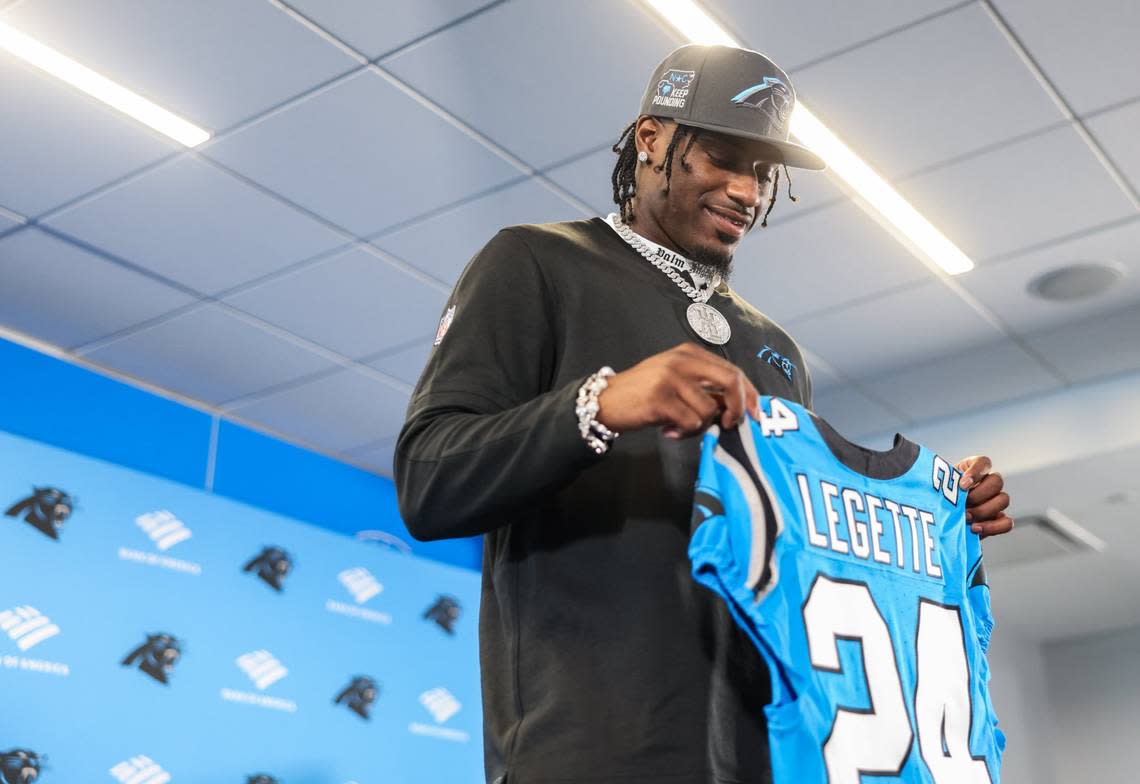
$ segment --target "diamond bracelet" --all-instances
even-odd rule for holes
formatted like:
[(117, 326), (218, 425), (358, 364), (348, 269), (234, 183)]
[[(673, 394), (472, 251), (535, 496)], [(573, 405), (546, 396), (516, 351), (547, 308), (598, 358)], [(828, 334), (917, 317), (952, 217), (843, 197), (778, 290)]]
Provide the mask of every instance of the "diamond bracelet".
[(620, 435), (595, 419), (599, 409), (598, 398), (601, 392), (607, 388), (609, 378), (615, 375), (615, 371), (609, 366), (605, 366), (590, 376), (579, 389), (576, 402), (575, 412), (577, 416), (580, 435), (594, 453), (600, 455), (608, 451), (612, 441)]

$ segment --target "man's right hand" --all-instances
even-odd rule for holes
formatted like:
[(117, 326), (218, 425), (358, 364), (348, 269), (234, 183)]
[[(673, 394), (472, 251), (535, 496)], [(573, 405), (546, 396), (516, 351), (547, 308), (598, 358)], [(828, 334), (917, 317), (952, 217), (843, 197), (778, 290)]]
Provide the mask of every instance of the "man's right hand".
[(607, 388), (599, 395), (597, 421), (620, 433), (661, 425), (667, 437), (680, 438), (699, 434), (716, 421), (724, 428), (736, 427), (747, 411), (757, 417), (758, 391), (737, 366), (693, 343), (685, 343), (648, 358), (633, 367), (610, 378)]

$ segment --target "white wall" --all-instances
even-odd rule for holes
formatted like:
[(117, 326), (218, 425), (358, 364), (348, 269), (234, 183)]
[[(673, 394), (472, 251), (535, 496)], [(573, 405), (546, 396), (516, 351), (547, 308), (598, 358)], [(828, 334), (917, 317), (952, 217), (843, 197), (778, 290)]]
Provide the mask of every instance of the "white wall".
[(1039, 644), (1022, 640), (1002, 629), (999, 619), (988, 656), (991, 670), (990, 692), (999, 720), (999, 726), (1007, 736), (1007, 745), (1002, 768), (1001, 784), (1059, 784), (1083, 779), (1067, 779), (1053, 774), (1049, 749), (1052, 727), (1049, 703), (1045, 656)]
[(1074, 640), (1046, 644), (1044, 648), (1045, 670), (1050, 685), (1049, 696), (1055, 729), (1050, 746), (1055, 782), (1096, 782), (1100, 784), (1133, 784), (1140, 780), (1140, 626), (1126, 630)]

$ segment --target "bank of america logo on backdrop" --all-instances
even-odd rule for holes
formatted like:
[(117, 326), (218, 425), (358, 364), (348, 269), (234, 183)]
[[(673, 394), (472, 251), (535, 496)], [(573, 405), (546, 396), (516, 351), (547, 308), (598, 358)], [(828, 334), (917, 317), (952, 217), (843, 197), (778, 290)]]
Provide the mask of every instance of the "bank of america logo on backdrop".
[(0, 630), (4, 631), (17, 645), (21, 651), (27, 651), (42, 642), (60, 633), (60, 627), (51, 622), (49, 618), (33, 607), (25, 605), (6, 610), (0, 613)]
[(138, 516), (135, 522), (151, 539), (158, 549), (165, 552), (175, 545), (192, 537), (192, 531), (169, 510), (158, 510)]
[(436, 724), (427, 724), (419, 722), (413, 722), (408, 726), (409, 731), (417, 735), (433, 737), (450, 741), (464, 743), (470, 740), (469, 732), (449, 727), (441, 726), (458, 713), (462, 707), (461, 703), (445, 688), (440, 687), (427, 690), (419, 696), (419, 702), (431, 715)]
[(259, 690), (264, 690), (287, 675), (289, 671), (268, 650), (257, 650), (238, 657), (235, 664), (245, 673)]
[(364, 567), (355, 567), (343, 571), (338, 574), (338, 579), (358, 604), (363, 604), (383, 591), (383, 585)]
[(443, 723), (459, 712), (462, 706), (454, 696), (443, 687), (428, 690), (419, 696), (419, 701), (431, 714), (437, 723)]
[(138, 755), (116, 765), (109, 770), (110, 775), (121, 784), (165, 784), (171, 780), (171, 776), (149, 757), (142, 755)]

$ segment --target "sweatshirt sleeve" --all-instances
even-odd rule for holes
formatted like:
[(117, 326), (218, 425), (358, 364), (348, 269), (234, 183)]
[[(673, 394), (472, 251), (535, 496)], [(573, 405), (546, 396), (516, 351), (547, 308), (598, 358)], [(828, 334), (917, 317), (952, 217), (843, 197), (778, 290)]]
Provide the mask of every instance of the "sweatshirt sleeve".
[(416, 388), (396, 448), (395, 475), (400, 512), (412, 536), (421, 540), (463, 537), (486, 532), (510, 523), (522, 508), (567, 483), (598, 459), (579, 437), (573, 404), (584, 377), (557, 389), (551, 389), (559, 352), (561, 321), (554, 296), (526, 242), (512, 229), (501, 230), (469, 263), (445, 307), (446, 330), (436, 345)]

